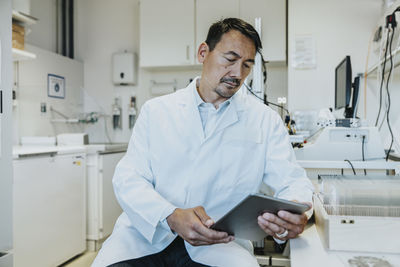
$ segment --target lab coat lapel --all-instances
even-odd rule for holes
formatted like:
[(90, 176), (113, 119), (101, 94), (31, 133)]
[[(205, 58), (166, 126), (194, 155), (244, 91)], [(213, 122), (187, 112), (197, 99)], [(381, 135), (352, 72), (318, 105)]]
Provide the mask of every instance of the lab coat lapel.
[(187, 134), (190, 139), (195, 138), (199, 140), (204, 141), (205, 137), (200, 116), (198, 108), (195, 103), (194, 95), (193, 94), (193, 90), (195, 90), (196, 80), (195, 78), (188, 86), (184, 89), (185, 91), (180, 100), (179, 103), (183, 116), (184, 130)]

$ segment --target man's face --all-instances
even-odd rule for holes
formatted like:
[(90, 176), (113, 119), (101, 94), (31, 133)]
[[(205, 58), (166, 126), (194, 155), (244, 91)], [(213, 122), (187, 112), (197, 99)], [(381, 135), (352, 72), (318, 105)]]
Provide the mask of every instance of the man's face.
[(203, 63), (203, 70), (201, 78), (201, 83), (205, 90), (216, 93), (221, 98), (229, 98), (235, 94), (242, 85), (245, 79), (249, 74), (254, 64), (255, 52), (255, 46), (253, 41), (238, 31), (232, 30), (223, 35), (215, 47), (211, 52), (208, 50), (208, 46), (204, 47), (207, 51), (201, 56), (201, 47), (200, 45), (198, 57), (200, 63)]

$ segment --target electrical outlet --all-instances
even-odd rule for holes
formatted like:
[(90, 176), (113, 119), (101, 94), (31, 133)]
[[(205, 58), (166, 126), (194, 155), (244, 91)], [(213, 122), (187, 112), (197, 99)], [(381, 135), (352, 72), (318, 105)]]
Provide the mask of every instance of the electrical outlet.
[(329, 137), (331, 142), (343, 142), (362, 143), (363, 141), (363, 136), (365, 136), (364, 142), (367, 143), (369, 138), (368, 139), (369, 135), (368, 130), (364, 129), (354, 129), (348, 128), (350, 129), (337, 129), (330, 131), (330, 137)]

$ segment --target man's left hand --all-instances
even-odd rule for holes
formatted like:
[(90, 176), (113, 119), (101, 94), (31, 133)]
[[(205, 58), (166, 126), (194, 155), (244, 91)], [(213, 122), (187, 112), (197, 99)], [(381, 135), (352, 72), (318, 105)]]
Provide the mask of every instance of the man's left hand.
[[(271, 213), (266, 212), (258, 217), (258, 223), (261, 228), (268, 234), (282, 241), (297, 237), (297, 236), (303, 232), (304, 228), (307, 223), (308, 219), (305, 213), (301, 214), (294, 214), (287, 211), (280, 210), (276, 215)], [(311, 208), (311, 203), (303, 203), (306, 204)]]

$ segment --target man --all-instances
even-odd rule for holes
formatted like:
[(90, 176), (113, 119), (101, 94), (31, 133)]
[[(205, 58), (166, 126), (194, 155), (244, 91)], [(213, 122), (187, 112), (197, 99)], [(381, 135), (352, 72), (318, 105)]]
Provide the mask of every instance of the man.
[[(197, 57), (203, 67), (202, 76), (196, 79), (186, 88), (169, 95), (153, 99), (144, 104), (134, 129), (127, 153), (117, 166), (113, 180), (116, 196), (124, 211), (116, 223), (113, 233), (104, 244), (92, 266), (258, 266), (254, 256), (225, 233), (212, 230), (210, 226), (250, 193), (258, 192), (260, 184), (264, 182), (274, 189), (276, 196), (301, 202), (311, 202), (313, 188), (304, 171), (296, 163), (286, 130), (279, 116), (266, 106), (239, 90), (252, 68), (256, 52), (261, 49), (261, 42), (257, 33), (251, 25), (239, 19), (229, 18), (211, 25), (206, 41), (199, 46)], [(307, 220), (306, 214), (297, 215), (282, 211), (275, 215), (266, 213), (255, 219), (266, 233), (282, 241), (295, 237), (302, 232)]]

